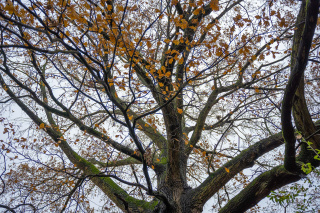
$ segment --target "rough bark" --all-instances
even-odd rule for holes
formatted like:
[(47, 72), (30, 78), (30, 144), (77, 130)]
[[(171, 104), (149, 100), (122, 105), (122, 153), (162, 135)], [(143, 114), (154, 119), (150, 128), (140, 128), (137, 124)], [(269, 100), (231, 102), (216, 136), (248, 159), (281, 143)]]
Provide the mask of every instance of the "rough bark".
[[(294, 172), (298, 170), (295, 160), (295, 141), (296, 143), (294, 128), (292, 124), (291, 118), (294, 96), (301, 80), (303, 80), (303, 74), (305, 70), (308, 60), (309, 53), (311, 46), (316, 25), (319, 9), (318, 10), (319, 5), (317, 0), (312, 0), (305, 2), (303, 1), (298, 17), (297, 21), (304, 20), (304, 24), (298, 23), (297, 30), (295, 37), (302, 37), (300, 38), (295, 38), (293, 42), (298, 42), (293, 44), (294, 50), (293, 54), (296, 52), (296, 57), (293, 55), (294, 65), (291, 70), (289, 80), (286, 87), (283, 99), (282, 106), (281, 117), (283, 136), (285, 140), (285, 159), (284, 164), (285, 168), (289, 171)], [(297, 45), (298, 47), (297, 52), (296, 49)]]

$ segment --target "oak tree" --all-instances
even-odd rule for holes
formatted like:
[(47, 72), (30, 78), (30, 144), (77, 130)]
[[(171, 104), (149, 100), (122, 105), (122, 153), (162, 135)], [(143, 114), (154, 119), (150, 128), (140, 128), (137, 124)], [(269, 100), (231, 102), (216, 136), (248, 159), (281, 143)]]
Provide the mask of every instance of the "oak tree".
[(2, 115), (3, 132), (6, 137), (1, 139), (1, 200), (0, 207), (8, 211), (53, 211), (88, 212), (101, 210), (92, 200), (102, 199), (102, 208), (109, 211), (115, 206), (125, 212), (202, 212), (207, 201), (212, 197), (214, 211), (227, 212), (243, 212), (255, 206), (272, 191), (300, 179), (319, 165), (320, 136), (318, 123), (320, 86), (319, 51), (320, 38), (316, 32), (319, 7), (318, 0), (299, 1), (270, 0), (266, 1), (232, 0), (168, 0), (164, 1), (134, 0), (7, 0), (0, 3), (0, 65), (1, 103), (3, 112), (16, 111), (15, 106), (19, 107), (29, 119), (17, 118), (11, 123)]

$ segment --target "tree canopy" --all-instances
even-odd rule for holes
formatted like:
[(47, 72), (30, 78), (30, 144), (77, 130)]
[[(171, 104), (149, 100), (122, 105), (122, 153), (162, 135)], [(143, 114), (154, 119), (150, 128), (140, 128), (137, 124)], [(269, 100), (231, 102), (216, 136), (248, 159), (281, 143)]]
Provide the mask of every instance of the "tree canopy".
[[(7, 0), (0, 3), (0, 63), (1, 107), (4, 113), (0, 119), (4, 129), (0, 142), (1, 148), (1, 197), (0, 208), (13, 212), (23, 209), (27, 211), (63, 211), (90, 212), (117, 208), (125, 212), (201, 212), (209, 199), (213, 198), (213, 209), (217, 212), (243, 212), (252, 208), (274, 190), (301, 179), (318, 166), (320, 157), (319, 110), (320, 79), (319, 58), (320, 37), (317, 33), (319, 0), (302, 1), (284, 0), (253, 1), (245, 0), (168, 0), (164, 1), (134, 0)], [(18, 106), (29, 119), (17, 118), (12, 122), (7, 119)], [(94, 204), (90, 199), (101, 199), (102, 204)]]

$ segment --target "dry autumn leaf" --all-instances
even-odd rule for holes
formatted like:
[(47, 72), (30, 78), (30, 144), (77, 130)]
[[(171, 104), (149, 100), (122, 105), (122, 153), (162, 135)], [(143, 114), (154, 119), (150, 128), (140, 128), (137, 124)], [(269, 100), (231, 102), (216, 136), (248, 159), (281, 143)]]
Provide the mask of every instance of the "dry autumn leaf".
[(39, 126), (40, 129), (44, 129), (45, 128), (45, 124), (43, 123), (42, 122)]

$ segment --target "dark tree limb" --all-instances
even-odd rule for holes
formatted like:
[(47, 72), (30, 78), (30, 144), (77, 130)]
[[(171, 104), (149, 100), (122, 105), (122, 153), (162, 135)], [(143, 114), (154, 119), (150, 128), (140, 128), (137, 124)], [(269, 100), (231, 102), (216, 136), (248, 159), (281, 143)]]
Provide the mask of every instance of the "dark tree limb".
[(227, 205), (222, 208), (218, 213), (235, 213), (244, 212), (257, 204), (261, 200), (267, 196), (270, 192), (281, 187), (285, 185), (300, 180), (301, 176), (288, 172), (283, 166), (278, 166), (269, 171), (262, 174), (255, 179), (243, 190), (228, 202)]
[[(240, 153), (239, 155), (231, 160), (225, 164), (219, 169), (213, 173), (209, 175), (205, 181), (198, 187), (190, 191), (188, 196), (193, 199), (192, 200), (193, 205), (197, 205), (204, 204), (208, 200), (221, 188), (220, 186), (225, 184), (230, 180), (237, 174), (246, 168), (252, 167), (254, 165), (254, 161), (264, 154), (283, 144), (283, 141), (281, 133), (278, 133), (260, 141), (256, 143)], [(228, 172), (224, 169), (226, 168), (230, 171)]]
[(305, 69), (308, 61), (308, 57), (311, 46), (314, 33), (317, 21), (318, 13), (319, 12), (318, 5), (318, 0), (308, 0), (308, 5), (302, 4), (298, 19), (299, 21), (300, 16), (304, 16), (305, 12), (302, 10), (306, 10), (305, 21), (305, 25), (298, 25), (298, 31), (300, 31), (302, 27), (303, 31), (301, 38), (299, 42), (299, 46), (296, 58), (294, 60), (296, 64), (292, 68), (289, 80), (285, 91), (283, 100), (282, 105), (281, 118), (283, 135), (285, 142), (285, 155), (284, 166), (288, 171), (293, 172), (299, 171), (296, 163), (295, 154), (296, 156), (295, 147), (295, 141), (296, 143), (294, 127), (293, 128), (291, 115), (294, 97), (296, 91), (303, 75)]

